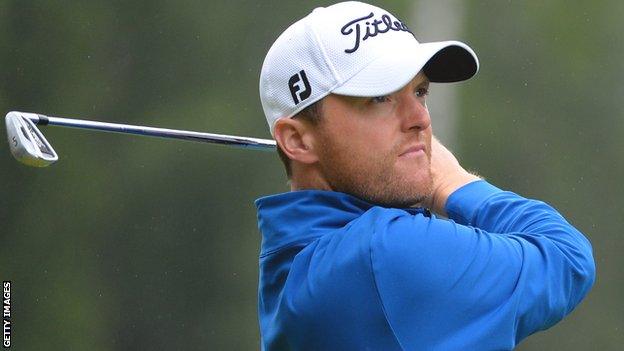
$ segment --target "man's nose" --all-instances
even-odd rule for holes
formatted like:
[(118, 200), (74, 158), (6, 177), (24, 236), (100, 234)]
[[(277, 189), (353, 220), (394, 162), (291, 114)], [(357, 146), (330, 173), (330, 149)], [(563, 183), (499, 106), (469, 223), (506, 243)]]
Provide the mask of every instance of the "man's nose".
[(428, 109), (424, 97), (419, 97), (412, 95), (405, 97), (402, 101), (401, 113), (402, 119), (402, 130), (406, 131), (415, 130), (421, 131), (430, 127), (431, 121)]

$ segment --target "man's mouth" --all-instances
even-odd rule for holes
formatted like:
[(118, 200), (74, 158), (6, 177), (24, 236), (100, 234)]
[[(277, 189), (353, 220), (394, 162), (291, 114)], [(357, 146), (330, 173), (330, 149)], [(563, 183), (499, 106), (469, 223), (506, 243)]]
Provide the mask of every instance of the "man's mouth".
[(400, 157), (416, 157), (421, 155), (425, 155), (425, 153), (426, 149), (424, 144), (420, 143), (420, 144), (413, 145), (404, 150), (399, 156)]

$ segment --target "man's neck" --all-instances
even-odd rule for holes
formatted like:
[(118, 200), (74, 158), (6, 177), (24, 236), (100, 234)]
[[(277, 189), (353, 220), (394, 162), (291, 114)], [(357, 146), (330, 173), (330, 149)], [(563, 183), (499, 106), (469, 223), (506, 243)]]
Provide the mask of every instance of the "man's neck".
[(321, 190), (334, 191), (330, 185), (320, 173), (317, 169), (313, 168), (308, 168), (306, 169), (301, 169), (299, 170), (293, 169), (293, 174), (291, 178), (290, 183), (291, 191), (308, 190)]

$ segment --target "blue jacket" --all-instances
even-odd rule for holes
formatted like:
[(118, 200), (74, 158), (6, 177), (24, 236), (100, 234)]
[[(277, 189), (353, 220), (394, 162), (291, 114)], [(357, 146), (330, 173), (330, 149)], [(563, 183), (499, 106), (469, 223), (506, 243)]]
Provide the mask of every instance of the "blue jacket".
[(436, 218), (425, 210), (412, 208), (404, 209), (379, 207), (344, 193), (312, 190), (291, 192), (257, 199), (259, 227), (262, 234), (259, 289), (259, 315), (262, 350), (509, 350), (530, 334), (550, 327), (572, 311), (587, 293), (594, 282), (595, 270), (590, 243), (553, 208), (544, 203), (501, 190), (484, 181), (476, 181), (461, 188), (449, 196), (446, 207), (450, 220)]

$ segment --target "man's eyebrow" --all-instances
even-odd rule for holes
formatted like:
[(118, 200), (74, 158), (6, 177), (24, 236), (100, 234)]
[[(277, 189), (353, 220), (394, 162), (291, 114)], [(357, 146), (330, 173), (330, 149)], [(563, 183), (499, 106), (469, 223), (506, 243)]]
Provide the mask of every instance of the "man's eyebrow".
[(415, 85), (415, 88), (418, 88), (426, 86), (427, 88), (430, 84), (430, 82), (427, 78), (427, 80), (421, 82)]

